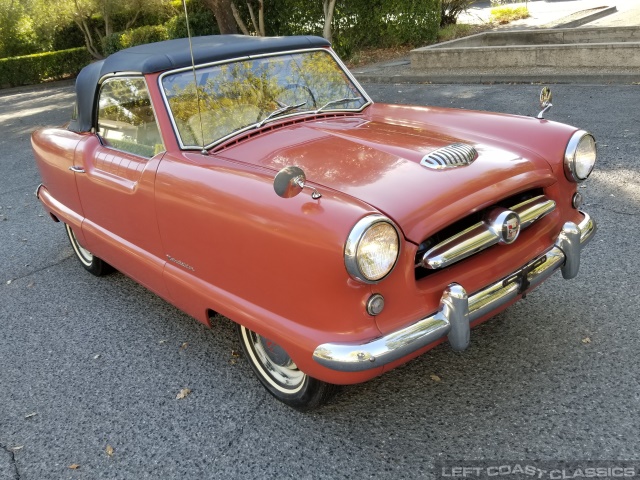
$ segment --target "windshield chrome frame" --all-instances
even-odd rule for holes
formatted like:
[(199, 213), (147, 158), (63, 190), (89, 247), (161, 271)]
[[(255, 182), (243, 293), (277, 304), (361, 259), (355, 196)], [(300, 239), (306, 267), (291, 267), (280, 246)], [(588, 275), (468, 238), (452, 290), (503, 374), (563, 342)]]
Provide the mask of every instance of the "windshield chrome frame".
[[(268, 57), (272, 57), (302, 53), (320, 51), (324, 51), (331, 55), (348, 78), (362, 96), (365, 102), (360, 108), (339, 108), (328, 110), (318, 113), (314, 110), (307, 110), (274, 117), (268, 120), (265, 124), (286, 118), (308, 114), (314, 115), (320, 115), (335, 112), (349, 112), (358, 113), (364, 110), (368, 106), (374, 103), (353, 75), (333, 50), (329, 48), (310, 48), (255, 55), (243, 56), (221, 61), (207, 63), (194, 66), (196, 70), (215, 66)], [(162, 96), (168, 115), (181, 150), (209, 150), (244, 132), (255, 129), (260, 122), (256, 122), (233, 132), (211, 143), (204, 145), (185, 145), (182, 140), (166, 95), (162, 83), (164, 77), (175, 74), (193, 70), (193, 67), (189, 66), (164, 72), (158, 77), (158, 87)]]

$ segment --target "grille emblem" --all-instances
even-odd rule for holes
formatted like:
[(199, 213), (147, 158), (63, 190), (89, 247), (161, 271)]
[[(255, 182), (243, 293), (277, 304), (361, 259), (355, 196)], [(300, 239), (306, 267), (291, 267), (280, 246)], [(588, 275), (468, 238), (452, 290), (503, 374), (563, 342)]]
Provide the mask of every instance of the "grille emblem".
[(424, 156), (419, 164), (432, 169), (443, 169), (470, 165), (478, 156), (477, 152), (473, 146), (461, 143), (456, 143), (440, 148)]

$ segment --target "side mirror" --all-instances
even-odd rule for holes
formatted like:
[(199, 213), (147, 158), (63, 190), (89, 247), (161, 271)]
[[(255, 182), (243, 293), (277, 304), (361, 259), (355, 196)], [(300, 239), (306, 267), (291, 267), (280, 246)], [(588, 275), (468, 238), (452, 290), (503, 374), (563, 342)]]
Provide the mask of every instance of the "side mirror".
[[(305, 188), (306, 176), (303, 170), (296, 166), (287, 166), (278, 172), (278, 173), (274, 179), (274, 184), (273, 184), (276, 194), (282, 198), (291, 198), (296, 196)], [(319, 199), (322, 195), (312, 187), (307, 187), (313, 189), (312, 198), (315, 199)]]
[(540, 99), (540, 106), (542, 110), (537, 116), (538, 119), (543, 119), (545, 114), (552, 106), (552, 96), (550, 88), (546, 86), (542, 88), (539, 99)]

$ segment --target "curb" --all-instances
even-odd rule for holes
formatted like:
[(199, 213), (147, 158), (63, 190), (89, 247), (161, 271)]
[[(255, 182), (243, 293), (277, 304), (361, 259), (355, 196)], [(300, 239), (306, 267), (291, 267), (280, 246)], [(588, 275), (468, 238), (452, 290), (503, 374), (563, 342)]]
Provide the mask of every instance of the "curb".
[[(569, 28), (581, 26), (591, 22), (615, 13), (617, 12), (616, 6), (612, 6), (601, 9), (598, 11), (571, 21), (563, 23), (558, 23), (552, 22), (548, 24), (542, 26), (539, 28), (548, 28), (552, 29), (559, 28)], [(562, 19), (558, 20), (561, 21)]]
[(552, 74), (542, 76), (500, 75), (443, 75), (431, 76), (406, 74), (408, 75), (355, 75), (359, 82), (365, 84), (502, 84), (506, 83), (521, 84), (573, 84), (606, 85), (610, 84), (623, 85), (640, 85), (640, 73), (638, 74), (596, 74), (574, 75)]
[(32, 92), (33, 91), (54, 88), (60, 88), (75, 85), (75, 78), (70, 79), (66, 79), (54, 81), (46, 82), (38, 84), (32, 85), (26, 85), (13, 87), (1, 88), (0, 91), (0, 97)]

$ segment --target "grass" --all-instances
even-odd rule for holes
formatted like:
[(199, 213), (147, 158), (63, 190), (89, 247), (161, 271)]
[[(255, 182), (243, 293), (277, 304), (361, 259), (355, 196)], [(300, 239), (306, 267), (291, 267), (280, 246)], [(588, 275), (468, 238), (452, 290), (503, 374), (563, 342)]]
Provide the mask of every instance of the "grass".
[(496, 23), (500, 24), (504, 24), (512, 22), (512, 21), (527, 18), (530, 16), (527, 6), (512, 7), (506, 6), (494, 7), (496, 8), (491, 9), (491, 20)]
[(453, 24), (440, 28), (437, 39), (437, 42), (445, 42), (476, 34), (486, 30), (492, 26), (490, 25), (466, 24)]

